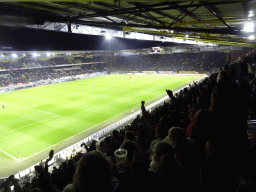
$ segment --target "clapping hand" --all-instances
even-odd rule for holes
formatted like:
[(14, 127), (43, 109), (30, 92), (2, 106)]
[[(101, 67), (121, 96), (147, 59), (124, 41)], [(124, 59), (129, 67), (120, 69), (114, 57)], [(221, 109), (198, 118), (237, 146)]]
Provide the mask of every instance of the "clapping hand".
[(173, 92), (171, 90), (167, 90), (166, 88), (166, 91), (168, 95), (172, 100), (173, 97)]
[(52, 149), (49, 153), (49, 156), (45, 163), (46, 166), (50, 160), (52, 160), (54, 153), (54, 151)]
[(84, 141), (81, 145), (81, 148), (84, 144), (85, 145)]
[(49, 153), (49, 158), (47, 160), (49, 161), (53, 158), (54, 152), (52, 149)]

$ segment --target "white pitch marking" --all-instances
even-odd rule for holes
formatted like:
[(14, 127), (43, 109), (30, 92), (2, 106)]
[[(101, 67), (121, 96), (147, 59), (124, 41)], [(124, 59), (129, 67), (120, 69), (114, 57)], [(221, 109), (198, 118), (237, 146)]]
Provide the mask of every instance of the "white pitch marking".
[(40, 121), (35, 122), (21, 127), (16, 129), (11, 130), (7, 132), (1, 133), (0, 136), (14, 131), (18, 130), (31, 125), (44, 121), (45, 121), (52, 118), (56, 117), (58, 116), (54, 116), (54, 117), (47, 118)]
[(22, 161), (9, 154), (0, 149), (1, 152), (9, 156), (15, 160), (19, 162), (20, 162)]
[[(41, 112), (51, 114), (57, 116), (58, 116), (60, 115), (52, 113), (44, 111), (43, 111), (36, 109), (28, 107), (18, 105), (10, 103), (6, 103), (7, 104), (16, 106), (25, 108), (38, 111)], [(2, 102), (4, 103), (6, 102)]]

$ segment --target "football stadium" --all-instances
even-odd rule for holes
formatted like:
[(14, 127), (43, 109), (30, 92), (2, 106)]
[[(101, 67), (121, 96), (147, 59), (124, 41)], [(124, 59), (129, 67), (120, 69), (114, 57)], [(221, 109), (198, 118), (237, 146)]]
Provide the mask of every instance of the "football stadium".
[(82, 192), (89, 190), (112, 192), (162, 191), (168, 189), (172, 191), (222, 191), (243, 192), (256, 191), (256, 155), (256, 80), (255, 21), (256, 1), (177, 1), (91, 0), (63, 1), (53, 0), (41, 1), (5, 0), (0, 2), (0, 147), (0, 191), (7, 192)]

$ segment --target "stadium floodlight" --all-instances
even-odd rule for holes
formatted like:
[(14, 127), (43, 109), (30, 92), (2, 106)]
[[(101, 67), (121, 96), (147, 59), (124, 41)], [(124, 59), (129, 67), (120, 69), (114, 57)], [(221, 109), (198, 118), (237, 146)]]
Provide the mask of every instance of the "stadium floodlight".
[(22, 55), (25, 56), (25, 54)]
[(3, 57), (4, 57), (3, 53), (2, 56)]
[(254, 32), (254, 23), (252, 22), (248, 22), (246, 23), (245, 24), (243, 30), (246, 32)]
[(253, 11), (249, 11), (248, 17), (253, 17), (254, 16), (254, 12)]
[(50, 55), (51, 54), (47, 52), (46, 54), (49, 58)]
[(37, 56), (37, 53), (34, 53), (32, 54), (34, 58), (35, 57)]
[(186, 38), (190, 37), (188, 36), (190, 35), (185, 35)]
[(12, 54), (12, 57), (16, 58), (17, 56), (17, 54)]
[(105, 34), (106, 39), (109, 39), (107, 40), (111, 39), (111, 35), (108, 33)]
[(254, 40), (255, 38), (255, 36), (253, 35), (251, 35), (247, 38), (250, 40)]

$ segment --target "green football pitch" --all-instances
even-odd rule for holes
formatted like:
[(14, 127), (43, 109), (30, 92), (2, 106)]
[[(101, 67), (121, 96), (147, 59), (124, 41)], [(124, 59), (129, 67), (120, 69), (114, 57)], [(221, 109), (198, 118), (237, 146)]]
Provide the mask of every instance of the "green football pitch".
[(146, 100), (146, 105), (155, 98), (166, 95), (165, 89), (173, 89), (180, 86), (185, 86), (188, 82), (198, 79), (200, 76), (172, 76), (150, 75), (108, 75), (80, 80), (16, 91), (0, 94), (0, 103), (4, 103), (5, 109), (0, 109), (0, 157), (9, 159), (14, 161), (20, 158), (26, 159), (43, 150), (50, 147), (87, 129), (133, 109), (139, 106), (142, 100)]

